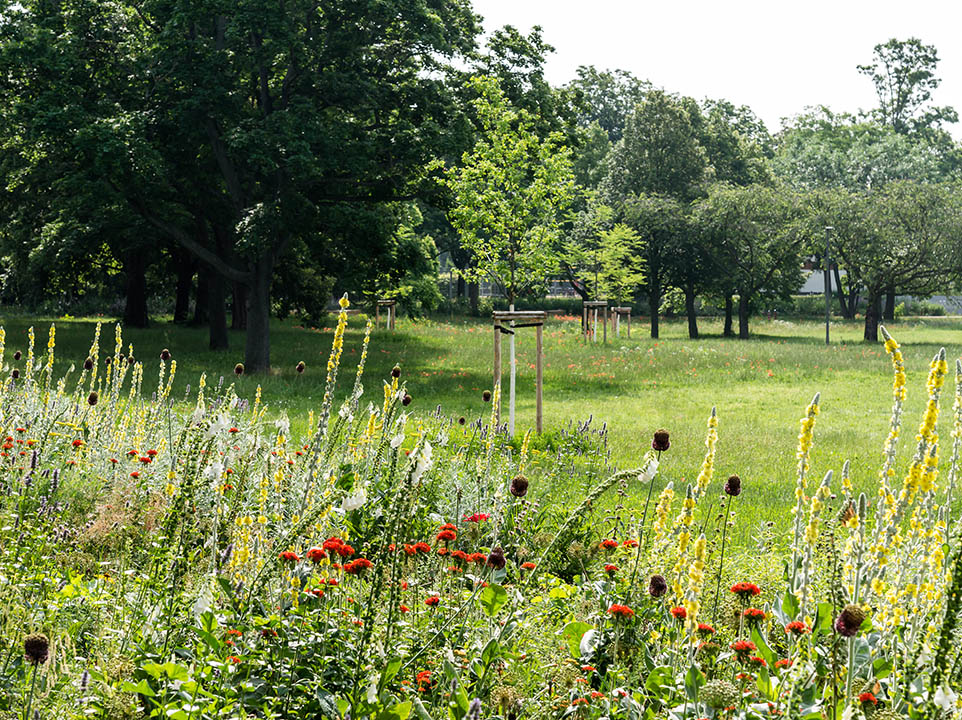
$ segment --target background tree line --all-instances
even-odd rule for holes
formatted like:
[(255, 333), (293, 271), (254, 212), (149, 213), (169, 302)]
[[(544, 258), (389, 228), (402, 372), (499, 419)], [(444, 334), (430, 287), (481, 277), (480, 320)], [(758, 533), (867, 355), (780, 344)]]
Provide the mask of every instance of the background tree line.
[(127, 324), (147, 325), (152, 299), (162, 299), (177, 321), (208, 325), (211, 349), (227, 349), (230, 328), (246, 330), (245, 364), (252, 371), (270, 368), (270, 316), (320, 319), (332, 295), (395, 295), (414, 312), (438, 306), (437, 254), (446, 250), (460, 271), (459, 292), (477, 301), (477, 281), (521, 268), (505, 291), (513, 298), (541, 294), (549, 278), (567, 278), (583, 297), (629, 298), (642, 293), (656, 310), (668, 291), (683, 293), (692, 336), (697, 336), (697, 299), (725, 302), (727, 332), (747, 336), (749, 317), (762, 301), (797, 289), (804, 257), (814, 255), (823, 224), (834, 225), (840, 312), (851, 317), (861, 296), (868, 300), (867, 338), (895, 293), (924, 294), (947, 288), (958, 276), (957, 241), (960, 151), (943, 127), (957, 119), (953, 109), (930, 106), (938, 54), (915, 39), (876, 46), (874, 62), (862, 68), (879, 90), (879, 108), (856, 117), (812, 109), (772, 135), (749, 108), (673, 95), (625, 72), (582, 67), (572, 83), (554, 88), (543, 77), (549, 47), (538, 28), (526, 35), (508, 26), (481, 41), (480, 22), (467, 0), (350, 0), (219, 3), (149, 0), (5, 0), (0, 11), (0, 175), (0, 249), (4, 262), (0, 299), (7, 304), (64, 311), (116, 309)]

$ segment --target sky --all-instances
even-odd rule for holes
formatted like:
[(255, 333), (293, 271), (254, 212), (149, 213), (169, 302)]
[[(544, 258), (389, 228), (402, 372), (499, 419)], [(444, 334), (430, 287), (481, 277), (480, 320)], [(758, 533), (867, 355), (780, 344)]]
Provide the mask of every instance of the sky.
[[(855, 112), (878, 105), (872, 81), (858, 72), (856, 65), (871, 63), (874, 46), (891, 38), (917, 37), (939, 49), (938, 75), (943, 81), (931, 100), (938, 105), (951, 105), (962, 113), (962, 44), (957, 40), (962, 22), (962, 3), (945, 0), (848, 0), (792, 2), (763, 0), (635, 0), (473, 0), (475, 11), (483, 17), (486, 32), (509, 23), (526, 32), (535, 24), (543, 27), (545, 40), (557, 49), (547, 60), (546, 78), (557, 86), (573, 79), (578, 65), (593, 65), (600, 69), (624, 69), (669, 91), (702, 99), (709, 97), (750, 106), (774, 133), (781, 127), (781, 119), (802, 112), (806, 106), (826, 105), (836, 112)], [(948, 128), (957, 139), (962, 138), (962, 122)]]

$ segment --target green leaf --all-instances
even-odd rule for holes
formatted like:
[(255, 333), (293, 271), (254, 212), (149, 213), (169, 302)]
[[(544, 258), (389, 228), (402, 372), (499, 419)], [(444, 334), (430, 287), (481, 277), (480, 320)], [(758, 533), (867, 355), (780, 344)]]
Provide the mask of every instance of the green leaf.
[(491, 584), (482, 590), (479, 596), (479, 600), (486, 615), (490, 617), (494, 617), (508, 599), (507, 593), (501, 585)]
[(127, 681), (123, 681), (120, 688), (125, 692), (139, 694), (148, 697), (155, 697), (156, 694), (144, 678), (140, 682), (135, 685)]
[(501, 648), (497, 638), (491, 638), (482, 651), (482, 660), (485, 666), (489, 665), (501, 656)]
[(645, 684), (645, 688), (657, 699), (666, 701), (674, 685), (674, 676), (671, 666), (659, 666), (650, 672)]
[(572, 621), (567, 624), (561, 629), (560, 633), (565, 640), (572, 656), (576, 659), (580, 657), (580, 645), (582, 637), (586, 631), (592, 629), (592, 626), (584, 622), (578, 621)]
[(877, 658), (872, 665), (874, 678), (879, 680), (889, 676), (892, 672), (894, 667), (891, 660), (882, 658)]
[(693, 702), (697, 701), (700, 688), (705, 684), (706, 680), (705, 675), (693, 664), (689, 669), (685, 676), (685, 688), (688, 698)]
[(757, 648), (760, 657), (764, 659), (770, 668), (774, 667), (777, 657), (757, 628), (754, 628), (751, 633), (750, 638)]
[(318, 687), (315, 692), (316, 698), (321, 711), (322, 716), (335, 720), (339, 720), (342, 716), (338, 708), (338, 702), (332, 694), (322, 688)]
[(412, 703), (410, 701), (396, 704), (391, 707), (381, 711), (377, 716), (377, 720), (407, 720), (412, 708)]

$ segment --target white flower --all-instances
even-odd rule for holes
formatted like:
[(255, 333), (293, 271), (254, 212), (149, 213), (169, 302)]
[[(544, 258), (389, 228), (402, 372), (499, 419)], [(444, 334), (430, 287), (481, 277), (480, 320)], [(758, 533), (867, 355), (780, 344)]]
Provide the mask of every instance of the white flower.
[(403, 442), (405, 438), (403, 431), (391, 438), (390, 444), (393, 449), (397, 449)]
[(412, 478), (414, 482), (418, 482), (424, 473), (431, 467), (433, 448), (429, 442), (425, 441), (424, 445), (416, 460), (412, 474)]
[(643, 483), (650, 483), (654, 478), (657, 472), (658, 466), (659, 464), (657, 459), (652, 459), (638, 478)]
[(204, 472), (205, 477), (215, 485), (219, 482), (223, 475), (224, 469), (224, 465), (219, 462), (214, 462), (205, 469)]
[(230, 427), (230, 423), (225, 415), (220, 414), (211, 424), (208, 430), (208, 434), (213, 437), (225, 431)]
[(204, 407), (198, 405), (193, 412), (191, 420), (193, 424), (198, 424), (202, 420), (206, 413)]
[(949, 711), (955, 707), (958, 701), (958, 694), (949, 687), (942, 685), (936, 691), (933, 700), (934, 704), (945, 711)]
[(274, 421), (274, 424), (280, 434), (284, 435), (288, 435), (290, 431), (290, 421), (286, 415), (284, 415)]
[(342, 502), (342, 510), (349, 512), (356, 510), (365, 504), (366, 500), (366, 493), (363, 486), (351, 495), (345, 497)]

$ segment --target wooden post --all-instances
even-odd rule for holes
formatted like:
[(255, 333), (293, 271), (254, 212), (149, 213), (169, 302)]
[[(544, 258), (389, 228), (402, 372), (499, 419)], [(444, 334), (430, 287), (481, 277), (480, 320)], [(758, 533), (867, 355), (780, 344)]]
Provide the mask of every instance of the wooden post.
[(616, 312), (614, 314), (614, 325), (616, 337), (620, 338), (620, 313)]
[(376, 317), (376, 321), (375, 328), (379, 330), (380, 324), (380, 306), (379, 302), (376, 301), (376, 309), (375, 313)]
[(542, 433), (543, 421), (543, 403), (542, 399), (543, 379), (543, 323), (536, 326), (536, 431), (539, 435)]
[(393, 331), (395, 330), (396, 308), (396, 304), (392, 303), (389, 307), (389, 314), (390, 330)]
[(607, 305), (605, 305), (603, 311), (604, 321), (603, 342), (607, 344), (607, 335), (609, 314)]
[(588, 311), (587, 306), (583, 305), (582, 316), (582, 330), (583, 338), (587, 340), (588, 334)]
[(630, 306), (627, 315), (627, 335), (630, 340), (631, 334), (631, 315)]
[[(496, 397), (495, 419), (496, 424), (500, 424), (500, 391), (499, 391), (501, 379), (501, 324), (499, 320), (495, 318), (494, 323), (494, 355), (493, 378), (493, 392)], [(495, 401), (494, 397), (491, 401)]]

